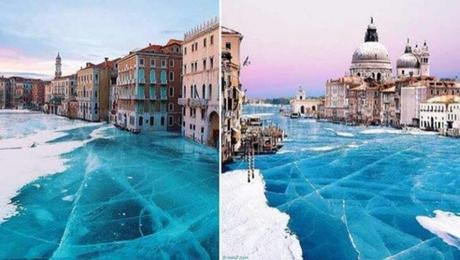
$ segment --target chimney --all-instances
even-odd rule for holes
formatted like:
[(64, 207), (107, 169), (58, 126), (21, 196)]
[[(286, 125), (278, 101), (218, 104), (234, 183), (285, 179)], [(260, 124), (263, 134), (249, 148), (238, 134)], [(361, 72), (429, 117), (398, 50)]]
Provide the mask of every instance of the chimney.
[(108, 57), (106, 57), (104, 58), (105, 62), (108, 62)]

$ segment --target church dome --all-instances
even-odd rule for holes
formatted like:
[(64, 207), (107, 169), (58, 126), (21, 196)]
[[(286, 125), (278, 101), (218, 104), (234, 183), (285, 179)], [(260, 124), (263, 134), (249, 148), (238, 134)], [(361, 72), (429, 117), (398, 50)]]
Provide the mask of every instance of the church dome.
[(414, 53), (415, 51), (415, 53), (419, 52), (418, 46), (417, 45), (413, 53), (412, 48), (410, 44), (409, 39), (407, 39), (407, 42), (404, 53), (398, 58), (397, 63), (397, 68), (412, 68), (416, 69), (420, 67), (420, 64), (417, 58)]
[(399, 57), (397, 61), (397, 68), (419, 68), (420, 66), (419, 62), (415, 55), (411, 53), (405, 53)]
[(383, 44), (382, 44), (378, 42), (369, 41), (363, 43), (357, 48), (353, 54), (352, 63), (366, 62), (370, 62), (374, 61), (381, 62), (385, 63), (390, 62), (388, 52)]

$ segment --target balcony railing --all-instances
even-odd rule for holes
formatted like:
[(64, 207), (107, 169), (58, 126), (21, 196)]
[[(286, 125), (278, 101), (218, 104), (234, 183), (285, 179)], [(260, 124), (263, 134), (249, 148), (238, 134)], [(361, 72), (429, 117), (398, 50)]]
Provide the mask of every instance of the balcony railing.
[(190, 103), (188, 101), (190, 100), (187, 98), (179, 98), (178, 100), (178, 104), (182, 106), (186, 106)]
[(191, 99), (190, 99), (189, 103), (190, 107), (194, 108), (197, 107), (204, 108), (208, 106), (208, 101), (207, 99), (199, 98), (193, 98)]

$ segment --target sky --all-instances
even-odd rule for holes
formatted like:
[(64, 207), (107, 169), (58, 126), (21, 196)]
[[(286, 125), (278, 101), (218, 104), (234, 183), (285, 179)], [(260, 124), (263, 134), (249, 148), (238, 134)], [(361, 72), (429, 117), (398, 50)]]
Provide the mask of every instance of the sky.
[(85, 0), (73, 1), (69, 0), (61, 1), (27, 0), (16, 1), (0, 0), (0, 75), (18, 75), (45, 78), (51, 78), (54, 74), (55, 57), (60, 53), (62, 60), (63, 76), (74, 73), (88, 62), (98, 63), (103, 61), (105, 56), (111, 59), (126, 55), (131, 50), (147, 46), (149, 43), (164, 44), (170, 39), (183, 39), (184, 32), (219, 14), (218, 0), (170, 0), (166, 1), (152, 0)]
[(328, 79), (344, 76), (348, 72), (354, 50), (364, 41), (364, 34), (373, 15), (380, 41), (387, 48), (394, 71), (397, 59), (403, 52), (408, 37), (413, 44), (418, 42), (419, 46), (426, 40), (430, 49), (431, 61), (431, 74), (439, 78), (453, 78), (460, 75), (460, 1), (456, 0), (431, 1), (425, 0), (389, 0), (383, 1), (363, 0), (337, 1), (288, 0), (284, 1), (274, 0), (222, 0), (222, 24), (242, 33), (244, 37), (241, 46), (241, 54), (243, 58), (249, 56), (250, 64), (241, 70), (241, 81), (250, 98), (266, 98), (294, 96), (300, 85), (311, 96), (319, 96), (324, 94), (325, 84)]

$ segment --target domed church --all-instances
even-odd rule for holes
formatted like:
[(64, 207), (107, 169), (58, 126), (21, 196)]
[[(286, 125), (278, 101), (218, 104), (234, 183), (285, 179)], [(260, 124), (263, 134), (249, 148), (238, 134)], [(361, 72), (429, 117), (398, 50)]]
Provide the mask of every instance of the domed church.
[(356, 76), (364, 78), (371, 78), (377, 81), (384, 81), (390, 79), (392, 76), (392, 69), (391, 64), (387, 50), (383, 44), (379, 43), (377, 29), (371, 16), (371, 22), (368, 26), (365, 34), (364, 41), (355, 51), (352, 58), (352, 63), (350, 69), (350, 73), (352, 76)]
[(425, 41), (421, 49), (416, 45), (413, 51), (409, 43), (409, 39), (408, 38), (404, 53), (398, 58), (397, 63), (397, 77), (408, 77), (429, 76), (430, 72), (429, 59), (429, 49)]

